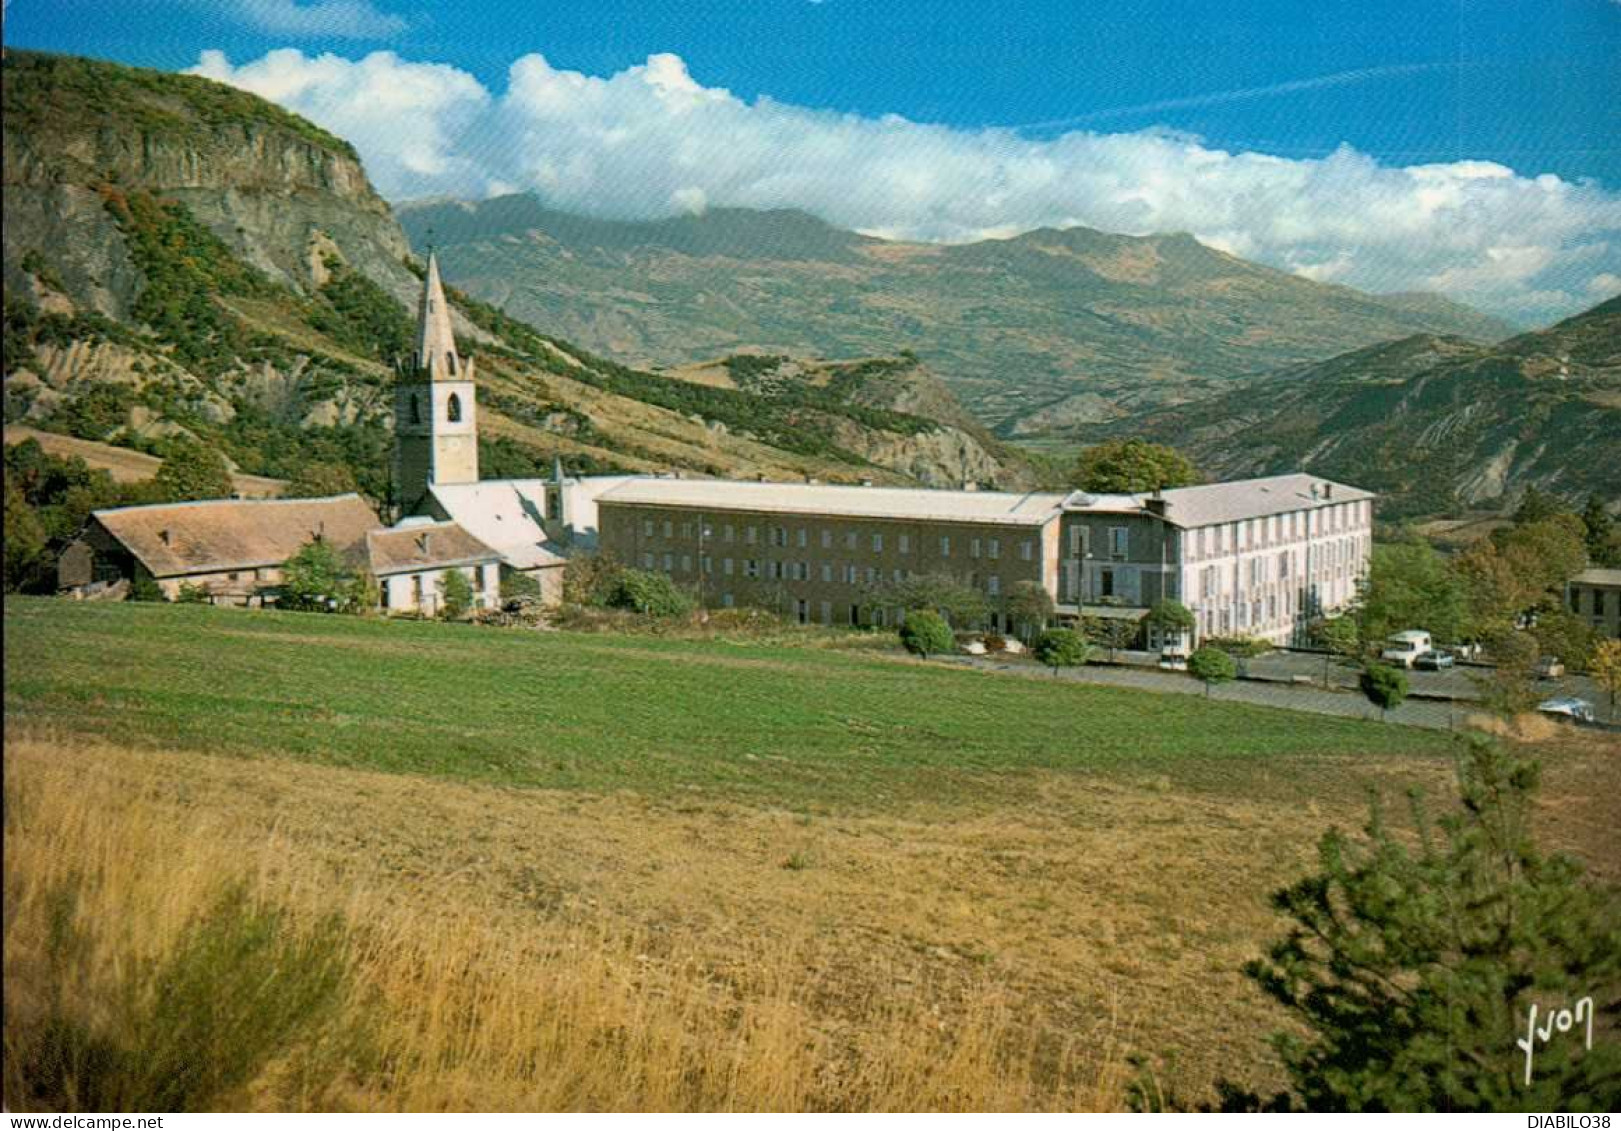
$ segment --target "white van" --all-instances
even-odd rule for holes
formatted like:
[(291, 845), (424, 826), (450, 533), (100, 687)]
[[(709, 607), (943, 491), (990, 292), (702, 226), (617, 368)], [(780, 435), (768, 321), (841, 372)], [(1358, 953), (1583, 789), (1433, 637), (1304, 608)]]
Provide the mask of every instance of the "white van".
[(1433, 645), (1431, 635), (1423, 630), (1409, 630), (1397, 633), (1388, 638), (1380, 656), (1383, 661), (1410, 669), (1419, 655), (1432, 650)]

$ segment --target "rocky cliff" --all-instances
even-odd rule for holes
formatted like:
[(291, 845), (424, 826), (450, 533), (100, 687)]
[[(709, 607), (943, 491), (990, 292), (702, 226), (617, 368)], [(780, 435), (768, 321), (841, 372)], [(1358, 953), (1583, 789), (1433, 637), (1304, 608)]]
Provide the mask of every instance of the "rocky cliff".
[(98, 186), (113, 185), (125, 192), (145, 192), (178, 201), (243, 262), (292, 289), (307, 293), (321, 282), (323, 253), (335, 252), (402, 301), (411, 301), (415, 280), (404, 265), (410, 247), (349, 144), (248, 94), (203, 79), (28, 52), (8, 51), (5, 64), (4, 108), (5, 280), (7, 287), (34, 287), (20, 265), (32, 254), (45, 257), (71, 300), (119, 320), (128, 317), (142, 277)]

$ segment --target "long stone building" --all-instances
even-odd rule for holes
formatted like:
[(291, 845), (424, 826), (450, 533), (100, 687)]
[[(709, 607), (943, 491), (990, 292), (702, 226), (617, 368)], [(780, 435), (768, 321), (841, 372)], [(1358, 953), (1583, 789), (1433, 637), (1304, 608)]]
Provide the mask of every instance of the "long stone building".
[(982, 591), (989, 601), (993, 628), (1007, 625), (1006, 600), (1018, 582), (1036, 582), (1051, 594), (1061, 616), (1143, 614), (1161, 598), (1179, 600), (1195, 614), (1198, 636), (1246, 635), (1282, 644), (1302, 641), (1311, 620), (1349, 605), (1371, 554), (1372, 494), (1303, 473), (1135, 495), (1023, 494), (646, 478), (616, 484), (596, 497), (601, 548), (631, 565), (663, 572), (690, 586), (709, 606), (765, 605), (809, 622), (842, 624), (894, 618), (903, 610), (871, 609), (871, 594), (914, 575), (947, 574)]

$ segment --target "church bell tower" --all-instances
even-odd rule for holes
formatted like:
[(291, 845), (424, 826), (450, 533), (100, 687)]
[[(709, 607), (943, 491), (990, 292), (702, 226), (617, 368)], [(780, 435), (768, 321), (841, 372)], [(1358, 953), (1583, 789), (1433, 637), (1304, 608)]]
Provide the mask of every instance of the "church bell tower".
[(431, 485), (478, 482), (478, 444), (473, 360), (459, 358), (435, 253), (429, 252), (413, 354), (399, 363), (395, 395), (395, 493), (402, 517), (419, 512)]

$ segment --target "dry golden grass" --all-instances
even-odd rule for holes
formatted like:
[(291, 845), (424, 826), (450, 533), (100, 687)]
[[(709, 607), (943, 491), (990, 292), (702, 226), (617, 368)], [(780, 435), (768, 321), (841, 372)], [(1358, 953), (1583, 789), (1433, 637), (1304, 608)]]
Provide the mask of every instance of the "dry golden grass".
[[(1016, 810), (810, 817), (737, 805), (507, 789), (292, 763), (133, 750), (32, 734), (8, 741), (5, 771), (6, 1105), (30, 1106), (15, 1073), (23, 1045), (54, 1006), (116, 1043), (124, 1017), (108, 1003), (138, 999), (226, 888), (240, 880), (253, 906), (283, 909), (282, 932), (310, 939), (337, 913), (344, 980), (337, 999), (212, 1105), (272, 1109), (1098, 1109), (1123, 1105), (1127, 1051), (1179, 1050), (1179, 1090), (1196, 1096), (1218, 1075), (1272, 1083), (1264, 1037), (1279, 1021), (1236, 971), (1277, 929), (1263, 895), (1309, 866), (1315, 837), (1328, 824), (1360, 821), (1362, 784), (1444, 786), (1444, 768), (1398, 763), (1325, 766), (1319, 794), (1307, 804), (1280, 804), (1257, 766), (1255, 790), (1193, 794), (1162, 778), (1035, 776)], [(1614, 751), (1574, 742), (1549, 749), (1548, 834), (1610, 873), (1621, 857)], [(83, 940), (68, 964), (52, 957), (64, 889)]]

